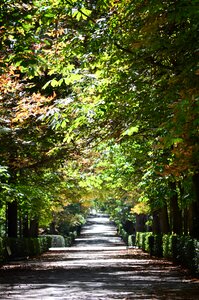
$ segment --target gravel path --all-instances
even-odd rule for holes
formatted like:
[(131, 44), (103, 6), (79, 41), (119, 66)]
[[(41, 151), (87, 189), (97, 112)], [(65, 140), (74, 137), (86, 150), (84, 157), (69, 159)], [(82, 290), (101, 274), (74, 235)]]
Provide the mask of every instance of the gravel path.
[(199, 299), (199, 280), (186, 276), (186, 272), (175, 266), (172, 263), (165, 260), (151, 258), (140, 250), (135, 248), (127, 249), (120, 238), (116, 234), (115, 228), (106, 215), (98, 215), (94, 216), (90, 216), (87, 223), (82, 230), (81, 236), (77, 239), (73, 247), (65, 248), (54, 248), (40, 257), (31, 260), (20, 262), (12, 262), (0, 268), (0, 299), (75, 299), (87, 300), (128, 299), (169, 299), (173, 300), (180, 299)]

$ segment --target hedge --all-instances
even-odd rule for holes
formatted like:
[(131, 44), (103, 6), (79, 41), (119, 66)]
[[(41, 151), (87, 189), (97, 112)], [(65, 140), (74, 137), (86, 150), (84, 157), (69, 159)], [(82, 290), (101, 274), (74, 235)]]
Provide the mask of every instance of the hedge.
[(67, 236), (57, 235), (44, 235), (50, 237), (51, 239), (51, 243), (50, 247), (56, 248), (57, 247), (70, 247), (73, 243), (76, 237), (78, 236), (79, 232), (79, 231), (74, 230), (76, 231), (70, 232)]
[(61, 236), (63, 235), (44, 235), (40, 236), (37, 238), (1, 238), (0, 236), (0, 261), (1, 263), (8, 260), (13, 259), (22, 259), (26, 258), (30, 256), (34, 256), (42, 254), (42, 253), (47, 251), (51, 247), (66, 247), (71, 246), (75, 239), (79, 233), (80, 228), (78, 228), (78, 231), (74, 231), (69, 233), (70, 234), (66, 237)]
[(0, 236), (0, 262), (2, 262), (4, 260), (5, 256), (5, 247), (3, 241), (3, 240)]
[(48, 250), (51, 244), (51, 238), (46, 236), (41, 236), (37, 238), (0, 238), (0, 262), (2, 262), (11, 259), (28, 258), (26, 257), (38, 255)]
[(65, 240), (63, 236), (61, 235), (56, 235), (52, 234), (54, 235), (45, 235), (45, 237), (49, 237), (51, 240), (50, 247), (65, 247)]
[(135, 246), (136, 242), (135, 238), (135, 234), (131, 234), (133, 235), (128, 235), (128, 246)]
[(124, 229), (122, 224), (118, 221), (116, 221), (115, 224), (117, 228), (118, 235), (122, 238), (125, 243), (128, 244), (128, 234)]
[(169, 235), (155, 235), (150, 232), (137, 232), (136, 237), (136, 245), (143, 250), (150, 253), (152, 255), (165, 258), (170, 259), (176, 263), (180, 264), (191, 270), (195, 274), (199, 274), (199, 241), (193, 239), (189, 236)]

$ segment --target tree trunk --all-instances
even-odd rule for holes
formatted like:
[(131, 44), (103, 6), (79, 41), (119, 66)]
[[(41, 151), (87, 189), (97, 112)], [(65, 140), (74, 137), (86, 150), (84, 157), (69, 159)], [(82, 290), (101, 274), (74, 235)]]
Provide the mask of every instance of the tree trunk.
[(188, 210), (186, 206), (183, 210), (183, 231), (184, 235), (188, 235)]
[(195, 196), (193, 202), (190, 204), (188, 212), (188, 220), (189, 232), (190, 236), (194, 238), (199, 239), (199, 173), (196, 173), (193, 177), (193, 184), (194, 194)]
[(56, 222), (54, 220), (52, 223), (51, 221), (50, 228), (50, 234), (57, 234), (56, 226)]
[(133, 222), (128, 220), (124, 222), (123, 225), (124, 230), (129, 234), (131, 234), (135, 233), (135, 226)]
[(29, 228), (28, 219), (28, 215), (25, 215), (23, 219), (23, 237), (27, 237), (25, 238), (29, 237)]
[(138, 215), (136, 213), (136, 232), (145, 232), (146, 228), (145, 230), (146, 215), (142, 214)]
[(189, 234), (194, 238), (199, 239), (199, 173), (198, 173), (193, 176), (193, 186), (195, 195), (195, 199), (194, 200), (191, 204), (189, 210)]
[(178, 195), (176, 189), (176, 183), (174, 182), (170, 182), (170, 186), (172, 190), (173, 194), (170, 200), (170, 204), (171, 222), (171, 226), (173, 233), (180, 234), (182, 233), (182, 213), (179, 207), (178, 200)]
[(7, 216), (8, 236), (9, 237), (17, 238), (17, 232), (18, 234), (17, 225), (17, 201), (15, 200), (12, 202), (8, 202), (7, 207)]
[(170, 232), (170, 228), (169, 223), (168, 214), (167, 205), (165, 204), (160, 210), (160, 223), (161, 233), (166, 234)]
[(39, 228), (38, 224), (38, 220), (36, 219), (34, 219), (30, 221), (30, 225), (29, 236), (32, 237), (38, 237), (38, 226)]
[[(188, 235), (188, 211), (187, 207), (184, 202), (183, 207), (181, 210), (181, 220), (182, 230), (181, 234)], [(181, 203), (183, 203), (183, 199), (182, 201), (184, 194), (184, 188), (182, 183), (181, 181), (178, 185), (180, 191), (180, 195)]]
[(153, 217), (152, 230), (154, 234), (159, 234), (161, 233), (160, 224), (160, 220), (159, 211), (157, 210), (155, 211), (153, 211)]

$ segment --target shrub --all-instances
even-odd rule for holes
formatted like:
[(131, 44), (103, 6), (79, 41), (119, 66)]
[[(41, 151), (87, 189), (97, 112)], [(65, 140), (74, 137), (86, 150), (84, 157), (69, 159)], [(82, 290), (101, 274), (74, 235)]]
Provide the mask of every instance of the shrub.
[(119, 233), (125, 243), (128, 244), (128, 235), (126, 231), (122, 228), (121, 228)]
[(73, 241), (71, 237), (69, 236), (65, 237), (64, 236), (65, 243), (65, 247), (70, 247), (72, 245)]
[(5, 249), (9, 249), (6, 253), (6, 257), (9, 258), (9, 257), (14, 258), (19, 257), (23, 257), (25, 256), (24, 251), (24, 244), (25, 244), (23, 239), (17, 238), (5, 238), (4, 241), (5, 245)]
[(77, 236), (77, 233), (78, 232), (74, 231), (69, 233), (69, 237), (71, 238), (71, 242), (72, 244)]
[(194, 273), (199, 273), (199, 241), (195, 240), (188, 236), (168, 235), (164, 235), (163, 238), (163, 257), (170, 259), (171, 259), (175, 262), (180, 264), (186, 267), (192, 271)]
[(123, 226), (120, 222), (116, 220), (115, 223), (115, 224), (117, 228), (118, 235), (121, 236), (121, 237), (125, 243), (126, 244), (128, 245), (128, 233), (124, 230)]
[(136, 232), (136, 246), (139, 248), (141, 248), (141, 241), (140, 243), (141, 237), (141, 232)]
[(145, 232), (137, 232), (136, 235), (136, 246), (137, 244), (138, 248), (142, 248), (143, 251), (144, 249), (144, 236)]
[(162, 239), (163, 245), (163, 257), (167, 258), (170, 259), (168, 258), (173, 258), (172, 247), (172, 236), (170, 235), (165, 234), (165, 236), (164, 234)]
[[(74, 230), (74, 231), (69, 232), (66, 236), (58, 235), (46, 235), (44, 236), (51, 240), (48, 240), (49, 249), (51, 247), (68, 247), (72, 245), (75, 239), (78, 235), (79, 231)], [(80, 230), (80, 229), (81, 228), (77, 229)]]
[(145, 251), (150, 253), (150, 254), (152, 253), (152, 249), (153, 245), (151, 242), (151, 240), (152, 232), (146, 232), (145, 235), (144, 249)]
[(65, 247), (65, 243), (64, 238), (62, 235), (46, 235), (46, 237), (50, 237), (51, 239), (51, 243), (50, 247)]
[(3, 240), (4, 239), (0, 238), (0, 262), (2, 262), (4, 260), (5, 256), (5, 249), (4, 245)]
[(136, 241), (134, 233), (133, 235), (128, 235), (128, 246), (135, 246), (136, 245)]
[(196, 245), (194, 239), (188, 236), (178, 236), (178, 243), (177, 260), (178, 262), (186, 267), (187, 267), (194, 272), (196, 272), (197, 266), (194, 264), (196, 263), (195, 261), (197, 256), (196, 251)]
[(163, 236), (162, 243), (164, 244), (162, 245), (163, 251), (163, 257), (167, 258), (168, 259), (172, 259), (175, 263), (175, 261), (177, 262), (179, 256), (179, 252), (180, 254), (182, 250), (181, 248), (181, 244), (179, 242), (179, 237), (175, 234), (170, 235), (166, 234), (164, 235)]
[(152, 248), (151, 240), (152, 232), (137, 232), (136, 235), (136, 245), (143, 250), (147, 252), (150, 252), (151, 254), (151, 246)]
[(163, 255), (162, 240), (162, 235), (160, 234), (156, 234), (158, 235), (154, 235), (154, 240), (153, 251), (153, 255), (157, 256), (158, 257), (162, 257)]
[(149, 250), (150, 256), (154, 255), (154, 236), (151, 234), (148, 238)]
[(39, 238), (40, 252), (42, 253), (48, 250), (51, 246), (51, 237), (49, 236), (39, 236), (38, 240)]
[(195, 240), (194, 239), (195, 249), (195, 257), (194, 261), (195, 265), (195, 273), (198, 274), (199, 274), (199, 241)]
[(48, 250), (49, 248), (49, 238), (44, 236), (41, 236), (37, 238), (8, 238), (0, 239), (0, 261), (4, 261), (10, 259), (15, 259), (24, 258), (26, 257), (38, 255)]
[(146, 251), (155, 256), (162, 257), (162, 256), (168, 259), (172, 259), (173, 261), (186, 267), (194, 273), (199, 275), (199, 241), (193, 239), (189, 236), (179, 236), (175, 234), (171, 235), (154, 235), (149, 232), (136, 232), (136, 245)]
[(143, 250), (150, 253), (152, 255), (154, 255), (160, 257), (162, 256), (162, 235), (153, 235), (152, 232), (137, 232), (136, 235), (136, 245)]

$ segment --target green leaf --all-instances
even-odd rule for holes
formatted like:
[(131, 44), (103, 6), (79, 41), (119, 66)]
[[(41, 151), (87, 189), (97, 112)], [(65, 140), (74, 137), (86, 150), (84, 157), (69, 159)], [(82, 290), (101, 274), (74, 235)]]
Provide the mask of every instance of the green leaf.
[(49, 85), (51, 82), (52, 81), (48, 81), (42, 88), (42, 89), (46, 89)]
[(84, 7), (82, 7), (81, 10), (75, 9), (73, 9), (72, 16), (73, 17), (77, 19), (77, 21), (80, 21), (81, 17), (83, 20), (86, 20), (92, 12), (91, 10), (87, 9)]
[(137, 126), (133, 126), (129, 128), (122, 133), (122, 136), (128, 135), (129, 136), (133, 135), (134, 133), (138, 133), (139, 129), (139, 127)]
[(66, 128), (67, 123), (67, 119), (65, 119), (61, 124), (61, 128), (64, 128), (62, 129)]
[(72, 84), (76, 81), (76, 82), (82, 79), (83, 75), (79, 74), (72, 74), (74, 73), (71, 74), (65, 78), (63, 78), (63, 79), (67, 85)]
[(54, 18), (55, 16), (55, 14), (48, 12), (50, 13), (46, 13), (44, 16), (48, 18)]
[(55, 79), (53, 79), (50, 83), (52, 87), (55, 87), (59, 85), (59, 81), (58, 81)]

